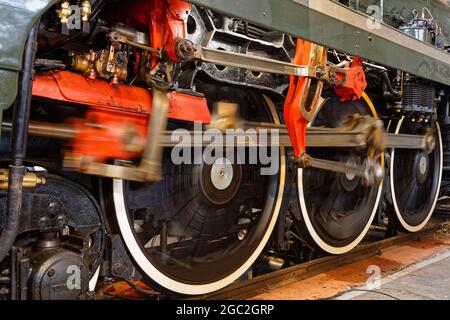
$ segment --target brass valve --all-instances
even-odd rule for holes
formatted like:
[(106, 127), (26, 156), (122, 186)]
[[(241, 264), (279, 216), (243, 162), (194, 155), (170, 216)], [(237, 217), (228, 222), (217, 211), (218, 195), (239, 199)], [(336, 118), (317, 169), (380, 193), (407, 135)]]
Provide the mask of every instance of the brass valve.
[(82, 21), (87, 22), (91, 16), (92, 10), (91, 4), (89, 0), (83, 0), (81, 4), (80, 13), (81, 13)]
[(116, 49), (111, 44), (109, 51), (105, 50), (102, 50), (95, 64), (95, 70), (101, 77), (109, 79), (115, 84), (119, 81), (125, 81), (128, 75), (127, 64), (128, 64), (128, 60), (126, 56), (123, 52), (114, 50)]
[(242, 120), (239, 117), (239, 108), (238, 104), (221, 101), (214, 105), (214, 110), (212, 114), (212, 117), (210, 126), (217, 129), (222, 130), (230, 129), (235, 128), (240, 128)]
[[(46, 182), (45, 178), (37, 176), (35, 173), (29, 172), (24, 175), (23, 180), (23, 188), (32, 189), (36, 187), (38, 185), (42, 185), (46, 183)], [(9, 182), (9, 171), (6, 169), (0, 169), (0, 190), (8, 190)]]
[(67, 23), (72, 13), (72, 10), (71, 10), (69, 1), (63, 1), (61, 4), (60, 8), (61, 9), (57, 10), (58, 18), (60, 18), (61, 23)]
[(93, 68), (92, 65), (95, 61), (97, 58), (97, 54), (93, 51), (91, 50), (90, 52), (84, 55), (80, 55), (74, 54), (72, 56), (72, 60), (71, 65), (74, 70), (77, 71), (84, 73), (88, 73), (92, 71)]
[(125, 54), (120, 51), (115, 51), (113, 46), (111, 46), (110, 50), (103, 50), (97, 53), (91, 50), (89, 53), (82, 55), (76, 54), (72, 54), (71, 68), (76, 71), (80, 72), (89, 76), (90, 79), (94, 79), (98, 76), (110, 80), (112, 84), (118, 84), (118, 81), (125, 81), (128, 74), (127, 66), (128, 60)]

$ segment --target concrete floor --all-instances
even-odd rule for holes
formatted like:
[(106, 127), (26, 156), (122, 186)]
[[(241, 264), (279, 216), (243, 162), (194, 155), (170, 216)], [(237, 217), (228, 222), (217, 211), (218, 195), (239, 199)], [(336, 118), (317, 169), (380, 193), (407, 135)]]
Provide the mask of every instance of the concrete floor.
[(450, 300), (450, 248), (449, 250), (427, 259), (380, 279), (378, 283), (374, 282), (347, 292), (335, 298), (339, 300), (421, 300)]

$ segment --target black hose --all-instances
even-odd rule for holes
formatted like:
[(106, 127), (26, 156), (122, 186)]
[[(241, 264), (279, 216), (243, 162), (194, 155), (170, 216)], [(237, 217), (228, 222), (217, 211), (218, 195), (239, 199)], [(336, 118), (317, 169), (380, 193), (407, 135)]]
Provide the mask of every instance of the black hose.
[(132, 281), (125, 279), (121, 279), (124, 281), (139, 294), (143, 296), (155, 297), (157, 294), (157, 292), (152, 290), (145, 289), (138, 286), (134, 283)]
[(14, 107), (13, 120), (13, 126), (11, 138), (11, 143), (12, 163), (9, 167), (9, 184), (7, 200), (7, 209), (6, 218), (0, 238), (0, 262), (5, 258), (14, 243), (18, 231), (20, 212), (21, 214), (23, 190), (22, 187), (23, 178), (26, 169), (23, 164), (26, 154), (26, 150), (32, 91), (33, 70), (33, 66), (37, 50), (37, 35), (39, 22), (37, 22), (30, 32), (25, 48), (23, 68), (19, 90), (19, 96)]

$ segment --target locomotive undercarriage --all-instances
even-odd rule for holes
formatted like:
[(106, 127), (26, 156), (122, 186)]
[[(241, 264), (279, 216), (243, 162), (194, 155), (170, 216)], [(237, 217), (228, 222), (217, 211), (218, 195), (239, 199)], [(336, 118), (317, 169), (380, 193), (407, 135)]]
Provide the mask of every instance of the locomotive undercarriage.
[[(179, 1), (133, 1), (122, 3), (97, 0), (77, 30), (69, 30), (63, 25), (65, 0), (44, 15), (28, 42), (37, 41), (37, 58), (31, 58), (30, 70), (35, 69), (33, 88), (23, 87), (17, 106), (30, 95), (31, 101), (24, 164), (26, 168), (22, 208), (15, 243), (0, 269), (6, 294), (15, 299), (87, 299), (98, 277), (141, 280), (162, 291), (191, 295), (215, 291), (245, 275), (251, 276), (325, 254), (341, 254), (355, 248), (373, 224), (389, 233), (400, 231), (412, 233), (423, 228), (432, 214), (439, 192), (443, 163), (443, 142), (438, 117), (448, 106), (448, 88), (422, 79), (270, 30)], [(226, 153), (209, 163), (196, 163), (195, 156), (214, 145), (208, 131), (212, 129), (219, 136), (230, 130), (237, 130), (230, 148), (241, 151), (238, 157), (249, 158), (252, 151), (268, 148), (279, 169), (272, 175), (258, 174), (274, 163), (237, 163)], [(9, 148), (9, 138), (17, 136), (17, 113), (7, 112), (2, 121), (2, 159), (6, 171), (18, 148)], [(180, 140), (193, 142), (182, 149), (193, 162), (174, 164), (172, 152)], [(11, 202), (7, 192), (2, 192), (0, 218), (5, 232)], [(14, 167), (2, 175), (3, 190), (14, 190)], [(247, 131), (253, 129), (258, 139), (248, 138)]]

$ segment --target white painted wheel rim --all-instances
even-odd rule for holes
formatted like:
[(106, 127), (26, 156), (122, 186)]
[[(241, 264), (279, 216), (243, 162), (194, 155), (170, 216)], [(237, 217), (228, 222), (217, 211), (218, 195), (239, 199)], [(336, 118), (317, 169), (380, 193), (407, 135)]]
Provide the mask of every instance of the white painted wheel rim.
[(366, 225), (361, 233), (354, 241), (347, 245), (341, 247), (333, 246), (324, 241), (319, 235), (315, 229), (309, 216), (306, 204), (304, 195), (303, 182), (303, 169), (298, 169), (298, 191), (300, 206), (300, 212), (304, 221), (309, 234), (319, 248), (328, 253), (337, 255), (345, 253), (350, 251), (358, 245), (363, 239), (367, 233), (371, 225), (377, 211), (379, 203), (381, 198), (382, 190), (382, 185), (379, 186), (375, 204), (372, 211), (369, 219)]
[[(410, 224), (404, 219), (400, 210), (398, 206), (396, 194), (395, 190), (395, 186), (394, 177), (392, 173), (390, 175), (390, 186), (393, 204), (395, 213), (398, 220), (402, 227), (407, 231), (412, 233), (417, 232), (424, 228), (429, 221), (433, 213), (438, 199), (440, 186), (441, 184), (443, 168), (443, 148), (441, 131), (440, 126), (438, 122), (436, 122), (436, 127), (438, 134), (440, 148), (439, 165), (439, 175), (438, 180), (437, 191), (435, 196), (430, 210), (428, 213), (426, 218), (423, 222), (416, 226)], [(395, 131), (395, 135), (399, 133), (405, 117), (402, 117), (397, 124)], [(390, 166), (390, 170), (392, 170), (394, 166), (395, 153), (395, 149), (392, 149), (391, 156)]]

